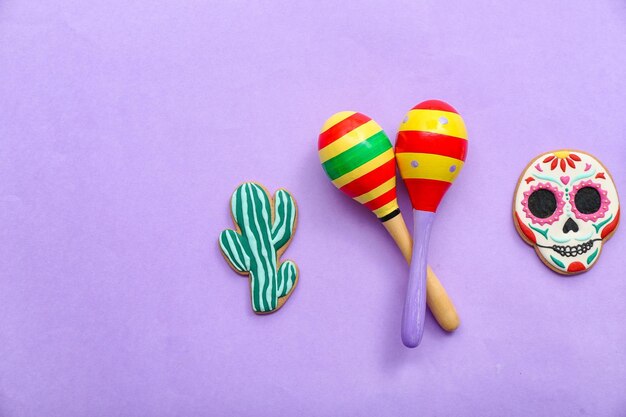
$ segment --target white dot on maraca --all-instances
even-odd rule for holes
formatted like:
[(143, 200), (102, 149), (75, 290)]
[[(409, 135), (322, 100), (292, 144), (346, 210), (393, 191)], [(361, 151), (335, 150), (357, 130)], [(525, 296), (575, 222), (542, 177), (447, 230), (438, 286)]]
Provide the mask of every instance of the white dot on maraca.
[(448, 119), (447, 118), (442, 116), (442, 117), (439, 118), (439, 123), (443, 125), (447, 124), (448, 123)]
[(411, 161), (411, 165), (412, 167), (417, 168), (419, 164), (418, 163), (416, 160), (412, 160), (414, 161)]

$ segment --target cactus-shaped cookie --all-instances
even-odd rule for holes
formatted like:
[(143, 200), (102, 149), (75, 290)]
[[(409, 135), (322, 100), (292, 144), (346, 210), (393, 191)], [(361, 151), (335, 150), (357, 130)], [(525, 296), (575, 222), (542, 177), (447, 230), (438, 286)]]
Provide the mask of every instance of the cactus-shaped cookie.
[(273, 201), (264, 187), (256, 183), (248, 182), (240, 185), (233, 194), (231, 200), (231, 211), (237, 230), (224, 230), (220, 235), (219, 244), (224, 257), (235, 271), (243, 275), (249, 275), (250, 279), (252, 306), (255, 313), (270, 313), (282, 307), (297, 284), (298, 272), (296, 264), (290, 260), (279, 263), (280, 255), (285, 251), (295, 231), (297, 211), (295, 201), (289, 192), (283, 189), (278, 190)]

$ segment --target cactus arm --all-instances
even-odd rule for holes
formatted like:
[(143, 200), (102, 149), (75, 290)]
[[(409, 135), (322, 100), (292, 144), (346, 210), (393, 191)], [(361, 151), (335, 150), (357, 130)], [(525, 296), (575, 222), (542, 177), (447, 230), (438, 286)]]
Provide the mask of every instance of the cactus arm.
[(276, 192), (275, 199), (275, 216), (272, 228), (272, 238), (275, 249), (277, 250), (283, 247), (291, 238), (293, 233), (297, 210), (293, 197), (285, 190), (281, 189)]
[(250, 257), (245, 246), (242, 242), (243, 237), (238, 234), (233, 230), (227, 229), (220, 234), (219, 242), (221, 250), (233, 268), (237, 270), (238, 272), (243, 273), (250, 270)]
[(297, 278), (297, 269), (295, 265), (292, 261), (285, 261), (279, 267), (277, 280), (278, 284), (277, 293), (278, 298), (286, 296), (292, 289)]

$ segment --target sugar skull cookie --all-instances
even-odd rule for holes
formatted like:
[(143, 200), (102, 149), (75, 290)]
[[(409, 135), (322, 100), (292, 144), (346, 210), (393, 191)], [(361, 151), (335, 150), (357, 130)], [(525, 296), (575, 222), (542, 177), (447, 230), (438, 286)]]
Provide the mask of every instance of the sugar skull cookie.
[(593, 266), (598, 259), (604, 243), (611, 237), (619, 222), (620, 210), (616, 187), (607, 169), (594, 156), (580, 151), (560, 150), (543, 154), (534, 159), (521, 175), (515, 191), (513, 213), (514, 223), (519, 234), (528, 244), (532, 245), (540, 258), (548, 267), (561, 274), (574, 274), (584, 272)]

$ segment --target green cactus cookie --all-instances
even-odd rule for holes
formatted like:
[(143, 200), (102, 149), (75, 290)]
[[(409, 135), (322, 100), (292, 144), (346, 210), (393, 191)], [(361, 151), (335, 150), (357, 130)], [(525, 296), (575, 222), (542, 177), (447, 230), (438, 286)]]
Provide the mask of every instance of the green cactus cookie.
[(256, 183), (248, 182), (240, 185), (233, 194), (231, 200), (231, 211), (237, 230), (226, 229), (220, 234), (219, 241), (220, 248), (225, 258), (233, 269), (240, 274), (250, 276), (252, 307), (255, 313), (261, 314), (274, 312), (284, 304), (297, 284), (298, 272), (296, 264), (291, 261), (279, 262), (280, 255), (285, 251), (295, 231), (297, 212), (295, 201), (289, 192), (283, 189), (278, 189), (273, 201), (264, 187)]

